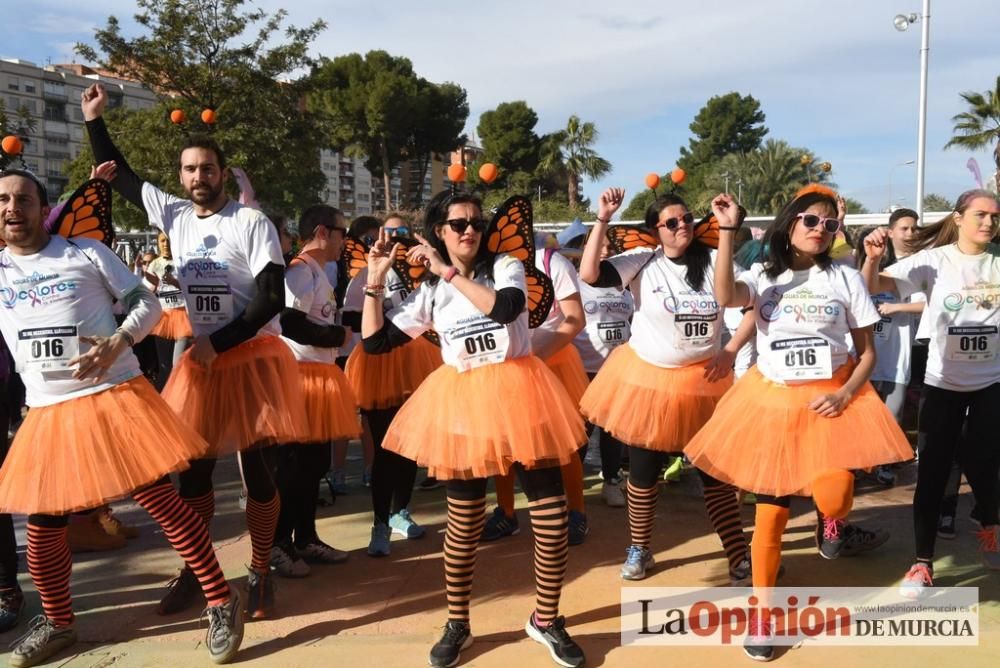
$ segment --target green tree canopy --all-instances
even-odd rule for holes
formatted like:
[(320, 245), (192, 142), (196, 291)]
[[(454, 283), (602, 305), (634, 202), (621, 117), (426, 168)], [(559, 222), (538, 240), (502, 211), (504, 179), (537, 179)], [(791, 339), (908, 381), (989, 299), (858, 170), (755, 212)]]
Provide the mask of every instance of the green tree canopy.
[(924, 201), (924, 210), (927, 212), (949, 212), (953, 210), (953, 205), (950, 199), (938, 194), (932, 193), (925, 196)]
[[(475, 182), (479, 165), (485, 162), (491, 162), (497, 165), (500, 173), (498, 185), (513, 185), (513, 177), (518, 173), (533, 175), (538, 165), (541, 140), (534, 129), (538, 121), (537, 113), (523, 101), (503, 102), (493, 110), (487, 111), (480, 116), (477, 131), (484, 153), (470, 170), (470, 182)], [(531, 179), (529, 175), (528, 184), (517, 184), (522, 187), (530, 184)]]
[(555, 171), (564, 172), (567, 183), (567, 201), (570, 209), (575, 209), (580, 203), (579, 191), (581, 178), (585, 176), (595, 180), (611, 172), (611, 163), (599, 155), (592, 147), (597, 141), (598, 132), (593, 122), (582, 122), (578, 116), (571, 114), (565, 129), (546, 137), (542, 145), (539, 167), (539, 171), (545, 173)]

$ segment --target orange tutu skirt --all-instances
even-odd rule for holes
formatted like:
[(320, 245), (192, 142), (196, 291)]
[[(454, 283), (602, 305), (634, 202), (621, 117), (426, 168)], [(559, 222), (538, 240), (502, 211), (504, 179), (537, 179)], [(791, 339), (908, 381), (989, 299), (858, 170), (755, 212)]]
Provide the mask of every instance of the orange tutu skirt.
[(361, 433), (357, 412), (356, 400), (344, 373), (336, 364), (329, 364), (299, 361), (299, 373), (303, 402), (305, 409), (307, 430), (306, 443), (320, 443), (325, 444), (332, 440), (358, 438)]
[(428, 475), (443, 479), (466, 479), (505, 475), (516, 461), (528, 468), (562, 465), (569, 462), (586, 439), (583, 421), (558, 379), (538, 357), (530, 356), (484, 366), (461, 373), (451, 366), (442, 365), (425, 380), (409, 400), (404, 403), (391, 424), (382, 446), (428, 468)]
[(578, 406), (587, 388), (589, 381), (579, 353), (574, 345), (568, 344), (548, 358), (545, 363), (563, 384), (573, 404)]
[(807, 407), (816, 397), (838, 390), (849, 377), (854, 365), (849, 362), (838, 369), (833, 378), (789, 386), (767, 380), (755, 366), (750, 369), (721, 400), (715, 414), (683, 451), (695, 466), (713, 476), (747, 491), (777, 496), (811, 494), (811, 483), (818, 476), (831, 470), (857, 469), (912, 459), (913, 450), (894, 418), (868, 382), (858, 392), (840, 416), (833, 418), (822, 417)]
[(0, 474), (0, 512), (25, 514), (38, 513), (59, 515), (95, 507), (123, 497), (156, 481), (166, 474), (187, 469), (189, 460), (203, 456), (209, 446), (196, 432), (184, 425), (147, 380), (140, 376), (105, 391), (30, 410), (18, 431)]
[(277, 337), (270, 336), (253, 339), (219, 355), (208, 370), (192, 360), (190, 349), (184, 353), (163, 390), (163, 396), (168, 405), (209, 443), (208, 457), (215, 457), (252, 447), (304, 442), (307, 435), (304, 405), (302, 400), (297, 361), (287, 346)]
[(412, 341), (385, 354), (371, 355), (364, 352), (361, 344), (355, 346), (346, 363), (346, 374), (360, 408), (367, 410), (400, 407), (425, 379), (442, 364), (441, 350), (421, 335)]
[(164, 309), (161, 318), (154, 327), (150, 334), (166, 339), (175, 340), (185, 338), (193, 338), (193, 334), (192, 327), (185, 308)]
[(732, 374), (715, 382), (705, 380), (707, 361), (676, 368), (658, 367), (641, 360), (628, 343), (615, 348), (590, 384), (581, 401), (581, 412), (590, 422), (599, 426), (627, 445), (665, 452), (679, 452), (711, 417), (720, 398), (732, 385)]

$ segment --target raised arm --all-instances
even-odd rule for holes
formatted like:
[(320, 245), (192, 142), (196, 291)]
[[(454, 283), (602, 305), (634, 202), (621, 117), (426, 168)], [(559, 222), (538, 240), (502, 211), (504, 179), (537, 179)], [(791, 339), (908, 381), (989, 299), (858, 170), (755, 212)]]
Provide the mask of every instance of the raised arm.
[(888, 293), (899, 294), (895, 279), (884, 273), (879, 273), (878, 269), (881, 260), (886, 250), (889, 232), (887, 228), (879, 228), (874, 230), (865, 238), (864, 247), (867, 259), (862, 268), (862, 275), (871, 294)]
[(580, 279), (593, 286), (600, 287), (621, 287), (621, 280), (611, 263), (600, 261), (605, 241), (608, 226), (613, 215), (620, 207), (624, 199), (624, 189), (618, 188), (609, 188), (602, 193), (598, 201), (598, 212), (597, 219), (588, 238), (581, 258), (579, 274)]
[(734, 237), (739, 225), (739, 209), (732, 197), (727, 194), (720, 194), (711, 203), (712, 210), (719, 224), (719, 244), (714, 273), (714, 294), (720, 307), (744, 307), (749, 305), (750, 297), (749, 288), (743, 283), (736, 281), (733, 269)]
[(96, 164), (113, 161), (117, 167), (116, 176), (111, 182), (112, 186), (130, 202), (145, 212), (145, 207), (142, 200), (142, 181), (129, 166), (124, 157), (113, 143), (103, 118), (103, 114), (107, 103), (107, 94), (102, 84), (93, 84), (83, 91), (81, 98), (81, 106)]

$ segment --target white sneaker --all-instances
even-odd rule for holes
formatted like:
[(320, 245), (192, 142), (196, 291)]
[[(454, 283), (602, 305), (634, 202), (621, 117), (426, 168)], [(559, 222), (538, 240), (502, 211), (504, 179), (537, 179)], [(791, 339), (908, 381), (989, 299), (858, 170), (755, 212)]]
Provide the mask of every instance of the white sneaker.
[(615, 482), (609, 483), (605, 482), (602, 487), (602, 497), (605, 503), (608, 507), (619, 508), (626, 506), (626, 500), (620, 484)]
[(271, 550), (270, 565), (277, 575), (289, 578), (301, 578), (310, 575), (310, 567), (294, 550), (276, 543)]
[(933, 586), (933, 582), (930, 567), (927, 563), (917, 562), (910, 569), (903, 579), (899, 589), (900, 596), (911, 599), (918, 599), (926, 594), (926, 589)]

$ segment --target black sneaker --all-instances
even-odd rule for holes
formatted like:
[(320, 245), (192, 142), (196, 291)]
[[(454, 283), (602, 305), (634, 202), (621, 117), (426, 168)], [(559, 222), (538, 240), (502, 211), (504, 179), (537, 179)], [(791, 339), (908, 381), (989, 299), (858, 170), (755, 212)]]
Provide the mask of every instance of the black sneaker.
[(585, 659), (583, 651), (572, 639), (565, 629), (565, 619), (562, 615), (557, 617), (545, 627), (539, 627), (535, 622), (535, 615), (532, 614), (525, 626), (525, 630), (529, 637), (546, 646), (555, 662), (568, 668), (577, 668), (584, 665)]
[(432, 647), (429, 657), (429, 665), (438, 668), (447, 668), (459, 664), (461, 651), (471, 646), (473, 641), (469, 624), (465, 622), (453, 621), (448, 621), (444, 628), (444, 632), (441, 639)]
[(19, 586), (14, 588), (0, 592), (0, 633), (8, 631), (12, 629), (17, 625), (24, 608), (24, 599), (22, 591)]
[(248, 571), (247, 590), (247, 602), (246, 611), (252, 619), (264, 619), (273, 611), (275, 595), (274, 584), (270, 572), (260, 573), (251, 567)]
[(939, 519), (937, 530), (937, 536), (942, 539), (951, 540), (955, 539), (956, 535), (955, 522), (955, 516), (951, 515), (941, 515)]
[(24, 668), (37, 665), (45, 661), (62, 650), (76, 643), (77, 636), (73, 626), (58, 627), (44, 615), (39, 615), (32, 620), (28, 631), (12, 644), (12, 651), (8, 660), (8, 665), (12, 668)]
[(240, 647), (244, 633), (244, 614), (239, 596), (236, 590), (231, 590), (231, 597), (228, 602), (207, 608), (203, 614), (209, 616), (209, 625), (206, 637), (206, 643), (212, 661), (217, 664), (229, 663), (236, 655)]
[(193, 572), (185, 566), (180, 572), (178, 576), (168, 583), (166, 595), (160, 601), (157, 611), (158, 615), (171, 615), (182, 611), (194, 605), (199, 598), (204, 601), (201, 586)]
[(822, 535), (817, 530), (817, 536), (819, 540), (818, 548), (821, 556), (826, 559), (831, 560), (835, 559), (839, 557), (844, 544), (845, 535), (844, 530), (849, 525), (843, 520), (838, 520), (824, 517), (822, 521)]
[(769, 622), (756, 614), (752, 611), (748, 628), (748, 634), (744, 642), (744, 652), (751, 659), (764, 662), (772, 660), (774, 656), (774, 636)]
[(878, 548), (889, 540), (890, 534), (886, 529), (867, 530), (857, 525), (847, 524), (843, 530), (844, 541), (839, 556), (849, 557)]
[(586, 515), (578, 511), (570, 510), (568, 513), (568, 544), (574, 546), (583, 544), (589, 531), (589, 527)]
[(440, 482), (434, 477), (428, 476), (417, 485), (417, 491), (428, 491), (436, 489), (442, 486)]

